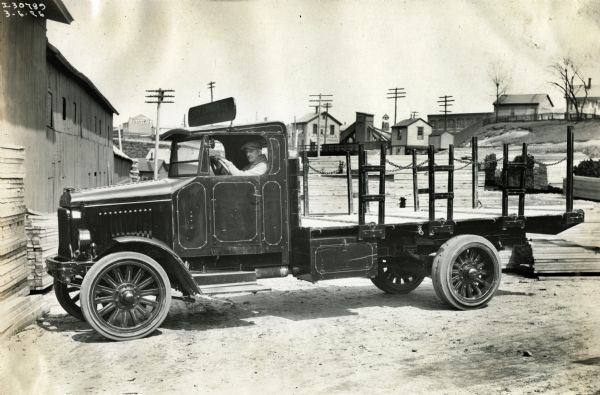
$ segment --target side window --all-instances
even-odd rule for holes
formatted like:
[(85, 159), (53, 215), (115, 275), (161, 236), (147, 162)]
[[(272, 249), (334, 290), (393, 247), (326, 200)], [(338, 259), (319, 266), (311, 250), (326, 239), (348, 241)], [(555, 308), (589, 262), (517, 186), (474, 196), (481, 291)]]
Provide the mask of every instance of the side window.
[(424, 128), (422, 127), (418, 127), (417, 130), (417, 139), (419, 140), (423, 140), (424, 138)]
[(270, 157), (270, 153), (267, 141), (264, 137), (260, 136), (242, 135), (234, 135), (220, 136), (216, 135), (212, 141), (210, 151), (209, 149), (210, 171), (212, 175), (221, 176), (256, 176), (268, 173), (270, 168), (271, 173), (279, 171), (279, 163), (274, 163)]
[(198, 163), (201, 144), (201, 140), (192, 140), (188, 141), (184, 141), (178, 142), (173, 144), (170, 166), (170, 177), (185, 177), (196, 176), (198, 172)]
[(53, 97), (52, 92), (48, 91), (47, 94), (47, 99), (46, 124), (49, 127), (54, 127), (53, 118)]
[(314, 124), (312, 126), (312, 133), (313, 135), (317, 135), (317, 126), (318, 125)]

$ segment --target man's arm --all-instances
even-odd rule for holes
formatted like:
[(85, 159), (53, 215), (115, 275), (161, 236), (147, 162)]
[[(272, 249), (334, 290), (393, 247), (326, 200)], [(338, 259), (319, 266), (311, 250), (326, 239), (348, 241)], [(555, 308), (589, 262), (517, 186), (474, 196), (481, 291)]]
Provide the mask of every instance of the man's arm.
[(248, 170), (241, 170), (236, 167), (233, 163), (228, 160), (223, 160), (224, 164), (229, 171), (231, 175), (248, 176), (257, 175), (261, 175), (266, 173), (268, 169), (267, 163), (262, 162), (257, 164), (257, 165)]

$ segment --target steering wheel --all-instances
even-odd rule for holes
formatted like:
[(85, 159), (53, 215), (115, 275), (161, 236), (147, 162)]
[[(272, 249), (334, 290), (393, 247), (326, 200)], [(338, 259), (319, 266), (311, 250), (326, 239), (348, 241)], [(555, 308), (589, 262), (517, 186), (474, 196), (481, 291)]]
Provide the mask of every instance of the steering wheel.
[(229, 170), (226, 166), (224, 166), (222, 159), (218, 157), (212, 156), (209, 157), (210, 161), (210, 165), (212, 170), (215, 175), (231, 175), (230, 171)]

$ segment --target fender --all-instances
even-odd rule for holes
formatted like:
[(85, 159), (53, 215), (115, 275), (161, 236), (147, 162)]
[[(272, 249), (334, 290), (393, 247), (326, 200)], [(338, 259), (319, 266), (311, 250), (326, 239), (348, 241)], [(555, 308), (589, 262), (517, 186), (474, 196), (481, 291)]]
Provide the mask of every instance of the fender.
[(179, 256), (167, 245), (163, 242), (157, 239), (134, 236), (121, 236), (113, 239), (113, 243), (94, 259), (95, 261), (111, 253), (119, 251), (132, 251), (141, 253), (149, 256), (156, 260), (165, 270), (172, 284), (176, 284), (184, 294), (192, 295), (201, 294), (200, 290), (186, 266)]

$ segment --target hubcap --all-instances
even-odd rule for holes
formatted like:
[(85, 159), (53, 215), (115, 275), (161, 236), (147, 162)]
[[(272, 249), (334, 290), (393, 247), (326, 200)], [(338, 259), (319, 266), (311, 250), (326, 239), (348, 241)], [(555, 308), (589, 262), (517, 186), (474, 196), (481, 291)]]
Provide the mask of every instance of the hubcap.
[(94, 299), (92, 304), (95, 308), (94, 312), (97, 318), (106, 324), (116, 329), (130, 331), (141, 327), (151, 321), (159, 312), (161, 307), (165, 302), (166, 288), (156, 272), (142, 263), (135, 261), (123, 261), (109, 267), (98, 276), (93, 288)]
[(484, 298), (493, 286), (494, 278), (494, 273), (492, 261), (486, 252), (476, 248), (469, 248), (458, 255), (452, 266), (452, 278), (451, 282), (453, 291), (461, 298), (473, 301)]

